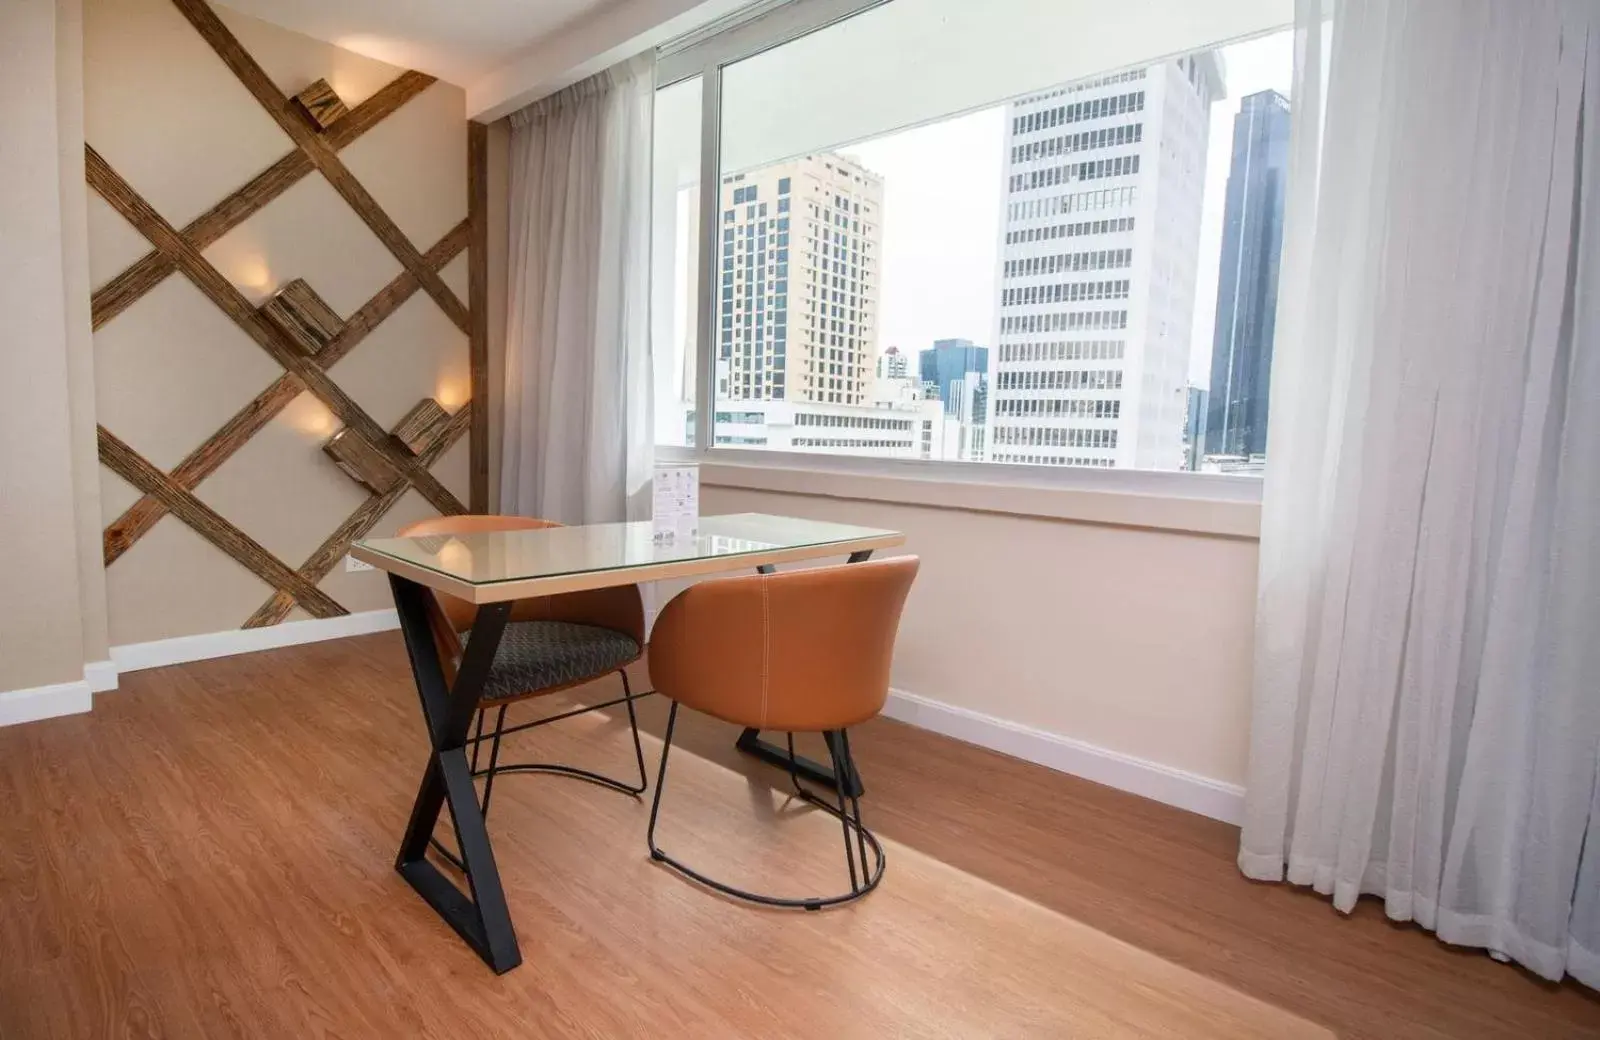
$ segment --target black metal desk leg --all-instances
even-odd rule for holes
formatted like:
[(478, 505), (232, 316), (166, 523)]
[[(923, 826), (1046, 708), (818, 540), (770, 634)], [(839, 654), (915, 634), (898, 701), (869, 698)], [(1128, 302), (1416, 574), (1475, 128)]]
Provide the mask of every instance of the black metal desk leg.
[[(511, 609), (511, 603), (480, 606), (454, 686), (447, 689), (440, 660), (428, 622), (429, 589), (391, 573), (390, 581), (432, 746), (430, 755), (396, 862), (396, 870), (497, 973), (509, 971), (522, 961), (464, 749), (471, 720)], [(430, 838), (444, 804), (448, 804), (470, 891), (464, 894), (426, 856)]]
[[(736, 742), (736, 749), (787, 771), (791, 767), (788, 750), (760, 738), (760, 730), (753, 728), (745, 728)], [(793, 767), (796, 774), (822, 786), (837, 789), (841, 787), (840, 779), (832, 769), (806, 757), (796, 756)], [(859, 776), (852, 767), (847, 766), (847, 775), (843, 779), (843, 793), (848, 797), (859, 798), (865, 793)], [(847, 563), (864, 562), (871, 557), (873, 550), (860, 550), (850, 554)], [(768, 564), (757, 567), (759, 573), (768, 574), (775, 572), (775, 566)]]

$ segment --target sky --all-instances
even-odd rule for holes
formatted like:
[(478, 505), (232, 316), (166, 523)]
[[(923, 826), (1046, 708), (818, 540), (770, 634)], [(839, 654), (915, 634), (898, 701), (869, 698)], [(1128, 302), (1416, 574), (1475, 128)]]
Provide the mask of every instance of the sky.
[[(883, 264), (879, 349), (896, 346), (909, 353), (928, 347), (934, 339), (960, 337), (991, 346), (1002, 218), (1005, 153), (1005, 105), (836, 149), (885, 177)], [(1207, 385), (1233, 120), (1241, 97), (1270, 87), (1288, 96), (1292, 77), (1292, 33), (1284, 32), (1222, 48), (1227, 97), (1212, 104), (1189, 381)]]

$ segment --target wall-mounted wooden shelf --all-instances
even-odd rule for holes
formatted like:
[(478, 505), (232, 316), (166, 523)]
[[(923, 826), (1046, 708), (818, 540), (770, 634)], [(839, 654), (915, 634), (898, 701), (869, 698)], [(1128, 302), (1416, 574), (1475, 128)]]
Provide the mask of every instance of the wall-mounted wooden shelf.
[(341, 330), (343, 321), (304, 280), (294, 279), (285, 285), (261, 307), (262, 313), (276, 326), (307, 356), (314, 356)]
[(443, 434), (450, 422), (450, 416), (433, 398), (425, 398), (406, 414), (393, 429), (393, 435), (398, 439), (415, 455), (421, 455), (435, 439)]
[(339, 431), (323, 446), (323, 450), (354, 480), (375, 494), (385, 494), (400, 482), (402, 475), (388, 460), (384, 454), (347, 428)]
[(348, 112), (346, 106), (325, 79), (318, 79), (295, 96), (294, 100), (303, 113), (320, 129), (325, 130)]

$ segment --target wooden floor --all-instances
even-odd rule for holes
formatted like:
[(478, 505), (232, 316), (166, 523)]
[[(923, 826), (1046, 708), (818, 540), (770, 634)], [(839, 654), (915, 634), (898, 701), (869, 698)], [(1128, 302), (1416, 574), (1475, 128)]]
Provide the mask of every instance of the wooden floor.
[[(854, 742), (869, 791), (864, 810), (889, 851), (883, 888), (857, 906), (813, 915), (757, 910), (709, 895), (648, 861), (643, 838), (649, 805), (567, 779), (521, 776), (499, 780), (490, 826), (526, 963), (508, 976), (494, 977), (390, 870), (426, 748), (398, 637), (391, 633), (127, 675), (120, 692), (98, 698), (94, 714), (0, 731), (0, 1037), (741, 1037), (1221, 1037), (1600, 1036), (1600, 998), (1576, 985), (1554, 986), (1386, 921), (1374, 904), (1346, 920), (1306, 893), (1243, 881), (1233, 867), (1234, 829), (883, 720), (861, 729)], [(793, 895), (845, 887), (837, 822), (782, 799), (783, 778), (731, 752), (732, 730), (704, 721), (680, 726), (660, 840), (670, 852), (736, 882)], [(514, 740), (517, 751), (626, 771), (631, 756), (624, 725), (591, 715)], [(658, 733), (664, 711), (651, 704), (646, 721)]]

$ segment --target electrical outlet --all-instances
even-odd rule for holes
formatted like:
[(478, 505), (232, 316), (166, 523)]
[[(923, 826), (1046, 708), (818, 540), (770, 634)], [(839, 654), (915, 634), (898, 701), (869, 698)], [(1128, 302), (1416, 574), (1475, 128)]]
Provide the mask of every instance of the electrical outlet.
[(347, 572), (357, 572), (370, 571), (374, 569), (371, 565), (357, 559), (352, 556), (347, 555), (345, 558), (345, 568)]

